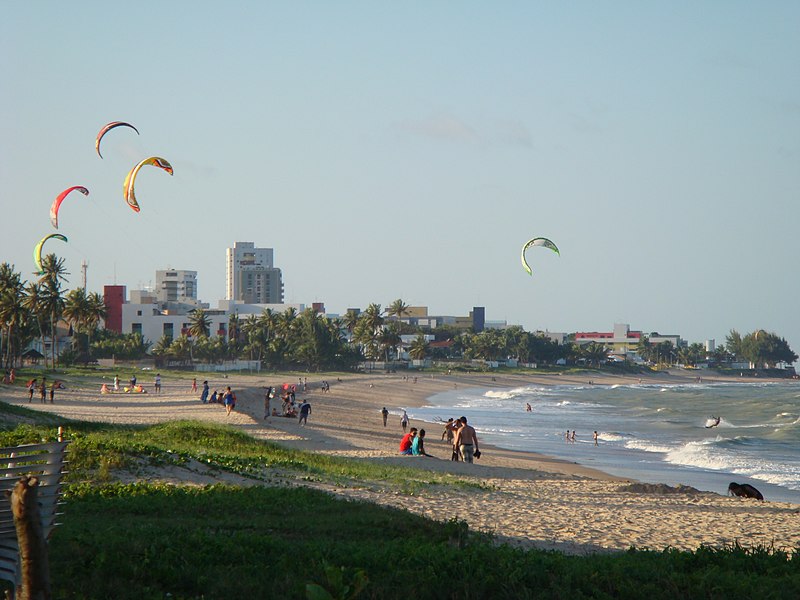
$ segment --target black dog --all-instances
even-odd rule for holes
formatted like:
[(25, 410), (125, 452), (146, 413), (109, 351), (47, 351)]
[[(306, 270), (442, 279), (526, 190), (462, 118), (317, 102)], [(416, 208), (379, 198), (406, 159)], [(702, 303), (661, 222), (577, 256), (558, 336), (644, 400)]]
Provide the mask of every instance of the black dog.
[(729, 494), (740, 497), (753, 498), (764, 502), (763, 494), (754, 487), (748, 484), (738, 484), (734, 482), (731, 482), (728, 487)]

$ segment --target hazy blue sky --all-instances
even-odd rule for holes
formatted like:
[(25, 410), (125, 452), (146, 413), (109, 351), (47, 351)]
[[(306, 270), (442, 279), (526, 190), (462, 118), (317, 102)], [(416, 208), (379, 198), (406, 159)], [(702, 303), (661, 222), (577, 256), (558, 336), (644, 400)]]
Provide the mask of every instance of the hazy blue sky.
[[(800, 212), (800, 2), (680, 2), (143, 2), (136, 5), (99, 2), (16, 2), (5, 5), (0, 26), (0, 169), (3, 216), (0, 257), (32, 278), (32, 246), (51, 229), (47, 212), (54, 197), (69, 185), (86, 185), (92, 195), (70, 197), (62, 207), (59, 230), (71, 240), (46, 247), (66, 258), (73, 287), (80, 284), (80, 262), (88, 260), (90, 290), (115, 281), (132, 289), (153, 283), (157, 268), (198, 270), (199, 296), (214, 305), (225, 291), (225, 248), (238, 240), (274, 248), (289, 303), (323, 301), (330, 312), (400, 299), (439, 314), (466, 314), (474, 305), (486, 306), (487, 317), (554, 331), (610, 330), (615, 321), (696, 341), (762, 328), (784, 335), (800, 353), (797, 262)], [(141, 213), (136, 214), (123, 202), (122, 181), (135, 162), (153, 154), (171, 161), (175, 176), (146, 166), (136, 186)], [(560, 246), (561, 257), (539, 248), (529, 252), (533, 278), (519, 264), (520, 247), (533, 236), (547, 236)], [(142, 135), (118, 128), (103, 139), (103, 161), (94, 152), (94, 138), (104, 122), (131, 121)]]

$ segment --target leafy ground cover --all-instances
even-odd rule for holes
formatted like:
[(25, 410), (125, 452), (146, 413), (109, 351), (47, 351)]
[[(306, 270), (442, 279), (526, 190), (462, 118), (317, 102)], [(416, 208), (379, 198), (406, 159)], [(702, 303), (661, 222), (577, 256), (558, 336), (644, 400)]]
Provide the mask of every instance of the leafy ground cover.
[[(489, 536), (470, 532), (464, 522), (438, 523), (403, 511), (361, 502), (339, 500), (324, 492), (295, 485), (236, 486), (216, 485), (201, 487), (143, 483), (125, 484), (113, 481), (115, 472), (145, 464), (182, 464), (191, 459), (258, 480), (276, 468), (297, 483), (309, 478), (349, 485), (401, 485), (413, 480), (416, 486), (475, 484), (418, 470), (308, 454), (253, 439), (231, 428), (187, 421), (146, 427), (126, 427), (84, 423), (67, 423), (71, 443), (70, 474), (65, 489), (66, 507), (49, 545), (54, 597), (67, 599), (246, 598), (739, 598), (800, 598), (800, 555), (762, 549), (701, 549), (695, 552), (634, 550), (582, 557), (496, 545)], [(0, 426), (0, 446), (54, 439), (54, 425), (31, 414), (34, 424)]]

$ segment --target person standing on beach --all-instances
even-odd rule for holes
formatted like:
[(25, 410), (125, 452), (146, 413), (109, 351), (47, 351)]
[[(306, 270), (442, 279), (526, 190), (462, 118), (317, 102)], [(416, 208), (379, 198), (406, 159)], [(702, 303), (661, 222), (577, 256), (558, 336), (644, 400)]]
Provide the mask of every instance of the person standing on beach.
[(459, 420), (462, 424), (456, 435), (455, 444), (460, 450), (464, 462), (473, 463), (474, 452), (479, 450), (477, 434), (474, 428), (468, 424), (466, 416), (462, 416)]
[(209, 385), (207, 380), (206, 379), (203, 383), (203, 389), (201, 395), (201, 402), (203, 403), (207, 403), (209, 392)]
[(409, 419), (406, 411), (404, 409), (403, 412), (401, 419), (401, 426), (403, 430), (404, 434), (405, 433), (409, 423)]
[(595, 430), (593, 433), (593, 438), (595, 447), (596, 446), (598, 446), (598, 432)]
[(266, 389), (264, 400), (264, 419), (267, 419), (270, 414), (270, 401), (273, 396), (273, 389), (270, 385)]
[(50, 387), (49, 398), (50, 396), (50, 404), (54, 403), (54, 399), (55, 391), (58, 386), (58, 381), (53, 381), (53, 382)]
[(298, 423), (300, 426), (307, 425), (307, 420), (309, 415), (311, 411), (311, 406), (307, 399), (304, 399), (300, 407), (299, 412)]
[(115, 392), (119, 391), (119, 379), (118, 375), (115, 375), (114, 378), (113, 388)]
[(161, 390), (161, 378), (160, 373), (158, 373), (155, 378), (154, 386), (155, 392), (156, 394), (160, 394)]
[(389, 412), (386, 407), (383, 407), (382, 411), (381, 411), (383, 420), (383, 424), (385, 428), (386, 427), (389, 414)]
[(46, 381), (45, 377), (43, 377), (39, 387), (40, 397), (41, 404), (42, 403), (46, 403), (46, 398), (47, 388)]
[(191, 391), (193, 394), (197, 392), (197, 387), (196, 378), (193, 378), (192, 382), (192, 386)]
[(33, 379), (28, 383), (29, 399), (29, 403), (32, 402), (33, 393), (36, 388), (37, 384), (37, 379)]
[(226, 414), (230, 415), (232, 411), (235, 409), (236, 399), (235, 393), (232, 391), (230, 386), (227, 386), (223, 401), (226, 410)]

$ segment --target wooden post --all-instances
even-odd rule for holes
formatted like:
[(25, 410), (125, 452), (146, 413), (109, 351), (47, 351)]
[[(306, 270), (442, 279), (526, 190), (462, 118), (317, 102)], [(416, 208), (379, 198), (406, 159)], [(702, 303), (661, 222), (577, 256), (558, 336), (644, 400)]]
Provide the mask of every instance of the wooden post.
[(21, 584), (17, 591), (17, 600), (51, 600), (48, 549), (42, 526), (39, 505), (37, 501), (39, 480), (32, 476), (25, 476), (18, 481), (11, 493), (11, 505), (17, 536), (21, 566)]

